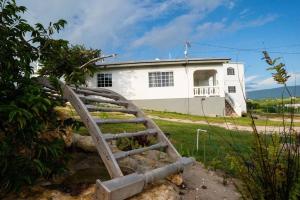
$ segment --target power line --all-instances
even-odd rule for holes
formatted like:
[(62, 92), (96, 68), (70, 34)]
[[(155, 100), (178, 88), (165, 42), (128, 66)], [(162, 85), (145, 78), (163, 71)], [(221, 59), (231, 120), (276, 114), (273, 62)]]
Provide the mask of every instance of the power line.
[[(207, 43), (191, 42), (193, 44), (212, 47), (226, 49), (237, 51), (255, 52), (260, 52), (266, 49), (267, 48), (239, 48), (226, 46), (220, 45), (211, 44)], [(292, 52), (276, 51), (268, 51), (269, 53), (286, 54), (292, 54), (297, 55), (295, 54), (300, 54), (300, 52)], [(294, 44), (294, 46), (298, 46), (298, 44)], [(288, 46), (290, 45), (285, 45)], [(267, 49), (269, 49), (268, 47)]]

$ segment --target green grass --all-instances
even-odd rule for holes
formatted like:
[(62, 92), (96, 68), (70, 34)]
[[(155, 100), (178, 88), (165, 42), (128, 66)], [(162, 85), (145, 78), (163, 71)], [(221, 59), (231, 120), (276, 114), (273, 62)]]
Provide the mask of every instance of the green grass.
[[(194, 121), (207, 121), (210, 123), (229, 123), (244, 126), (249, 126), (251, 125), (251, 121), (250, 117), (208, 117), (192, 115), (178, 113), (172, 112), (158, 111), (148, 110), (144, 110), (147, 115), (157, 116), (162, 118), (181, 119), (189, 120)], [(277, 121), (273, 121), (260, 119), (256, 119), (255, 122), (257, 126), (281, 126), (283, 122)], [(296, 122), (294, 126), (300, 126), (300, 122)]]
[[(234, 145), (235, 148), (243, 154), (247, 153), (252, 137), (252, 135), (247, 132), (230, 131), (226, 129), (222, 128), (204, 125), (199, 125), (182, 123), (172, 122), (161, 120), (154, 120), (157, 124), (169, 137), (171, 141), (182, 156), (194, 157), (198, 161), (202, 162), (208, 167), (215, 169), (219, 169), (225, 172), (231, 174), (235, 174), (228, 159), (230, 155), (229, 153), (232, 149), (229, 147), (229, 143)], [(105, 133), (119, 133), (124, 131), (128, 132), (132, 132), (144, 129), (143, 125), (129, 124), (107, 125), (100, 129)], [(200, 135), (199, 140), (199, 149), (197, 152), (196, 145), (196, 131), (198, 128), (207, 130), (208, 132)], [(86, 129), (83, 127), (77, 132), (83, 135), (88, 134)], [(204, 151), (204, 145), (205, 147), (205, 154)]]
[[(228, 144), (233, 144), (235, 149), (239, 151), (240, 153), (245, 155), (249, 149), (250, 144), (253, 137), (250, 133), (246, 132), (236, 131), (232, 131), (222, 128), (204, 125), (199, 125), (180, 123), (171, 122), (160, 120), (155, 120), (159, 127), (166, 133), (170, 134), (170, 139), (182, 156), (190, 156), (195, 157), (197, 161), (203, 162), (206, 166), (216, 169), (220, 169), (228, 173), (234, 173), (230, 163), (228, 159), (230, 155), (229, 152), (233, 150)], [(199, 142), (199, 149), (197, 152), (196, 145), (196, 131), (198, 128), (207, 130), (207, 133), (200, 133)]]
[[(145, 114), (148, 115), (162, 117), (160, 118), (181, 119), (195, 121), (207, 121), (210, 123), (230, 123), (235, 125), (246, 126), (251, 126), (251, 121), (250, 117), (208, 117), (192, 115), (178, 113), (172, 112), (160, 111), (148, 110), (144, 110)], [(135, 116), (131, 115), (125, 115), (121, 113), (105, 113), (93, 112), (92, 115), (96, 117), (104, 118), (113, 118), (117, 119), (124, 118), (131, 118)], [(257, 126), (282, 126), (282, 122), (280, 121), (275, 121), (260, 119), (255, 119), (255, 122)], [(62, 111), (73, 117), (78, 117), (75, 110), (70, 107), (59, 107), (58, 110)], [(294, 125), (296, 126), (300, 126), (300, 122), (295, 122)], [(289, 122), (288, 120), (285, 122)]]
[[(174, 145), (181, 155), (195, 157), (197, 161), (203, 162), (206, 166), (216, 169), (219, 169), (231, 174), (235, 173), (234, 172), (228, 159), (230, 156), (231, 149), (228, 144), (234, 144), (234, 148), (240, 152), (240, 153), (245, 155), (249, 149), (250, 144), (253, 137), (249, 132), (233, 131), (218, 127), (205, 125), (174, 122), (162, 120), (154, 120), (161, 129), (169, 136), (171, 141)], [(108, 124), (101, 126), (101, 131), (104, 133), (111, 133), (134, 132), (146, 129), (142, 124)], [(160, 112), (154, 111), (146, 111), (147, 114), (163, 117), (181, 119), (200, 120), (205, 118), (198, 116), (194, 116), (175, 113)], [(103, 118), (127, 118), (132, 116), (114, 113), (103, 113), (95, 112), (91, 114), (96, 117), (97, 116)], [(207, 130), (208, 132), (200, 135), (199, 142), (199, 150), (196, 149), (196, 131), (198, 128)], [(75, 112), (68, 108), (59, 108), (59, 110), (74, 117), (78, 117)], [(81, 127), (77, 132), (78, 133), (84, 135), (89, 135), (85, 127)], [(212, 122), (218, 121), (224, 123), (224, 118), (210, 118), (208, 119)], [(245, 120), (244, 118), (239, 120)]]

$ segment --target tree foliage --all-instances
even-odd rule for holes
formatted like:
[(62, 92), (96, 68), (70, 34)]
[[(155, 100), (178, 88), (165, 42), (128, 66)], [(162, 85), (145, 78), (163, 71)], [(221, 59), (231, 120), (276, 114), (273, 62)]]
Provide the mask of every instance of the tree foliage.
[(54, 108), (61, 103), (48, 96), (43, 90), (34, 77), (32, 77), (33, 71), (32, 62), (40, 61), (45, 67), (41, 72), (44, 75), (51, 76), (55, 79), (63, 77), (70, 83), (79, 84), (83, 83), (86, 75), (92, 74), (94, 65), (93, 63), (81, 70), (80, 65), (92, 58), (99, 55), (101, 51), (95, 50), (87, 50), (82, 46), (74, 46), (70, 47), (67, 41), (63, 40), (56, 40), (52, 38), (53, 34), (59, 32), (65, 25), (67, 21), (61, 20), (54, 23), (50, 23), (46, 28), (41, 24), (30, 25), (21, 15), (27, 10), (24, 6), (18, 6), (14, 0), (0, 0), (0, 117), (0, 195), (12, 189), (17, 189), (24, 185), (32, 184), (40, 177), (48, 178), (65, 170), (66, 156), (64, 149), (64, 143), (60, 136), (60, 134), (66, 126), (65, 121), (59, 117)]
[(73, 84), (77, 86), (85, 84), (86, 77), (92, 76), (97, 71), (95, 63), (91, 63), (84, 65), (94, 58), (100, 57), (101, 52), (100, 50), (88, 49), (81, 45), (70, 46), (67, 41), (63, 40), (50, 40), (46, 48), (41, 49), (41, 54), (40, 61), (43, 67), (39, 70), (39, 74), (45, 76), (45, 75), (58, 78), (62, 78), (69, 84)]

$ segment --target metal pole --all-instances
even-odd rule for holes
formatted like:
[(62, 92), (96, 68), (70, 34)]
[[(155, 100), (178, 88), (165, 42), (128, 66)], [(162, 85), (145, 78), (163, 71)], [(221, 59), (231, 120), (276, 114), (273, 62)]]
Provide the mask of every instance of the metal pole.
[(199, 147), (199, 134), (200, 132), (207, 133), (207, 130), (201, 129), (197, 129), (197, 133), (196, 142), (196, 149), (198, 153)]

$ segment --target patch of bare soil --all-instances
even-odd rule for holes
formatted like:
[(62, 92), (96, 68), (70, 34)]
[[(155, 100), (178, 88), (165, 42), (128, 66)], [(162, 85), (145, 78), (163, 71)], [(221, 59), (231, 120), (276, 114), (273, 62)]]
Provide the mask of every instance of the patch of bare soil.
[(186, 188), (180, 190), (181, 198), (183, 200), (237, 200), (240, 198), (240, 194), (237, 191), (233, 183), (232, 179), (228, 178), (225, 178), (213, 171), (210, 171), (204, 168), (200, 163), (197, 163), (189, 169), (185, 171), (183, 175), (184, 183)]

